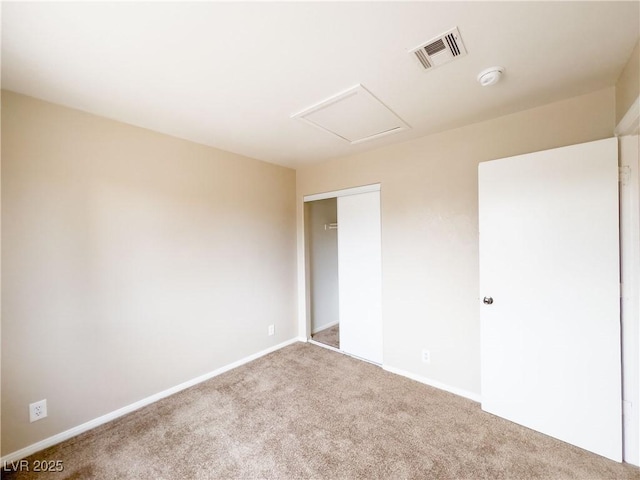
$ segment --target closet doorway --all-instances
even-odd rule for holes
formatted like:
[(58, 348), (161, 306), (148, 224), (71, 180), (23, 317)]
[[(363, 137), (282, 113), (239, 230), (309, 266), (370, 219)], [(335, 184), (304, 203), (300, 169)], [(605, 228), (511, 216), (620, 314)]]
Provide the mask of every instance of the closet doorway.
[(311, 335), (311, 339), (320, 343), (339, 349), (339, 295), (338, 273), (337, 198), (328, 198), (305, 203), (305, 222), (307, 229), (308, 274), (310, 291), (309, 304)]
[(305, 241), (307, 260), (308, 303), (307, 307), (310, 340), (377, 364), (382, 364), (381, 268), (380, 217), (380, 185), (378, 184), (305, 197)]

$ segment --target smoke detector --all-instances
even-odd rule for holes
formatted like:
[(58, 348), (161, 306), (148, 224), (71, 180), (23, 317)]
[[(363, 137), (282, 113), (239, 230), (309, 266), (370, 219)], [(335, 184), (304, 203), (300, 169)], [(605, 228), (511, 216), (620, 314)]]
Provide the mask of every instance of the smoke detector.
[(504, 67), (497, 66), (488, 68), (480, 72), (477, 77), (478, 82), (483, 86), (490, 86), (498, 83), (501, 77), (505, 70)]
[(450, 62), (459, 57), (466, 55), (467, 51), (463, 43), (457, 27), (456, 27), (410, 50), (409, 53), (416, 57), (423, 69), (430, 70), (434, 68)]

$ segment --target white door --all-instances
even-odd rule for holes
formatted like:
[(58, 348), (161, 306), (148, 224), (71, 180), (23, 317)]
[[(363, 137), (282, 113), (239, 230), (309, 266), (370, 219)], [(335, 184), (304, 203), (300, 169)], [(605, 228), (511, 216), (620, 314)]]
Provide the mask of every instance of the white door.
[(381, 270), (380, 191), (346, 196), (338, 198), (338, 267), (339, 291), (340, 347), (345, 352), (378, 364), (382, 364)]
[(482, 408), (489, 412), (620, 462), (622, 447), (620, 330), (617, 142), (614, 138), (482, 163), (479, 167), (479, 191)]

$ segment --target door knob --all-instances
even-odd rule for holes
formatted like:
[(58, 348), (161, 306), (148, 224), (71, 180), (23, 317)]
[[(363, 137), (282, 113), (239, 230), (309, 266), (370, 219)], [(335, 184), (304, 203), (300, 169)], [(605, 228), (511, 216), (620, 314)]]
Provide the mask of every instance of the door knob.
[(491, 297), (484, 297), (483, 302), (483, 303), (487, 305), (491, 305), (493, 302), (493, 298)]

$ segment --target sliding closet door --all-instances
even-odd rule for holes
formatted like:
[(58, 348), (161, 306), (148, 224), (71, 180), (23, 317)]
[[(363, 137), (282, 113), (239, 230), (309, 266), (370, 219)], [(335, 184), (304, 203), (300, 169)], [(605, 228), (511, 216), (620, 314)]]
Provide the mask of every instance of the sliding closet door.
[(346, 196), (338, 198), (338, 264), (339, 286), (340, 337), (340, 348), (345, 352), (378, 364), (382, 364), (381, 270), (380, 191)]

